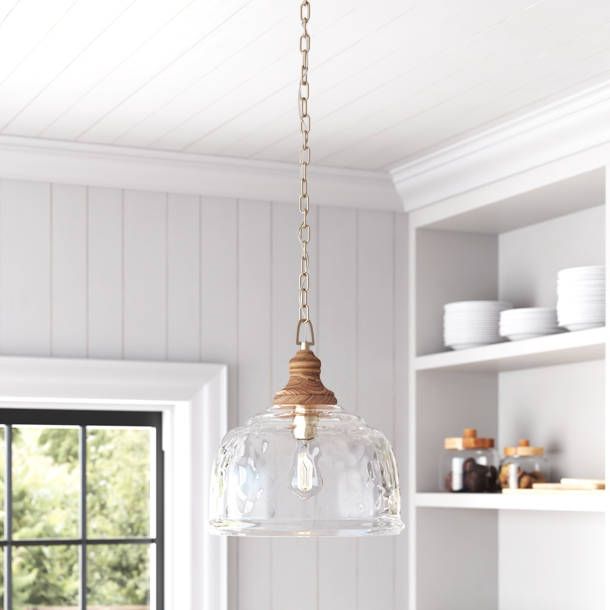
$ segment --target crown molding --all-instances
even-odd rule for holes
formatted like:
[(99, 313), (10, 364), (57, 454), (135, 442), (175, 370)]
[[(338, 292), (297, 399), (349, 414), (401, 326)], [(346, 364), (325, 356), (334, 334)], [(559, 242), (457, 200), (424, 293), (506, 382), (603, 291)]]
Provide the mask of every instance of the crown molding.
[(410, 211), (456, 196), (514, 175), (596, 147), (600, 149), (600, 166), (607, 162), (607, 153), (602, 145), (610, 143), (610, 80), (549, 104), (541, 108), (459, 141), (442, 149), (398, 165), (390, 170), (396, 189), (403, 202), (403, 210)]
[[(2, 178), (177, 193), (199, 194), (205, 196), (294, 203), (298, 190), (298, 163), (291, 164), (153, 150), (0, 135), (0, 174)], [(312, 200), (318, 205), (398, 211), (403, 208), (388, 172), (363, 171), (313, 166), (310, 171)]]
[[(610, 81), (606, 81), (461, 140), (436, 151), (399, 164), (388, 171), (369, 171), (313, 166), (310, 171), (313, 200), (317, 205), (408, 212), (462, 194), (583, 151), (600, 148), (600, 165), (605, 164), (603, 145), (610, 144)], [(0, 135), (0, 177), (4, 178), (177, 193), (198, 194), (204, 196), (295, 203), (298, 183), (298, 165), (293, 164), (155, 150)]]

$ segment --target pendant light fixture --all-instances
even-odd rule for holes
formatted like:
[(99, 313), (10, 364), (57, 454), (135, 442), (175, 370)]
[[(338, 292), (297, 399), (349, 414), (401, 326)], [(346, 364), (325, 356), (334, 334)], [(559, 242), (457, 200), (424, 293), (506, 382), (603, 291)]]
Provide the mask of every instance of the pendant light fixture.
[(295, 338), (299, 349), (289, 364), (288, 384), (274, 396), (272, 408), (248, 420), (247, 425), (230, 430), (222, 441), (212, 475), (210, 502), (210, 527), (216, 533), (241, 536), (356, 536), (397, 534), (404, 528), (400, 516), (400, 500), (396, 464), (391, 445), (382, 433), (371, 428), (361, 418), (347, 413), (338, 406), (335, 396), (320, 380), (321, 363), (311, 349), (314, 344), (314, 332), (309, 309), (309, 264), (308, 245), (310, 241), (308, 178), (310, 117), (308, 111), (309, 89), (308, 75), (310, 40), (308, 29), (310, 5), (308, 0), (302, 0), (300, 11), (302, 30), (300, 38), (301, 67), (298, 102), (301, 134), (299, 211), (302, 217), (298, 235), (301, 247), (299, 283), (299, 316)]

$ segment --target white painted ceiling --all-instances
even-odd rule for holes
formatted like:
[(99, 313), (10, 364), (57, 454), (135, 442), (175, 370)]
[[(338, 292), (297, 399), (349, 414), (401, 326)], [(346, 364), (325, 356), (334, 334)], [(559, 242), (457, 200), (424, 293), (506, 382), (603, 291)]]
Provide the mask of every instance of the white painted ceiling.
[[(296, 79), (298, 72), (298, 0), (0, 0), (0, 132), (5, 134), (291, 162), (297, 159)], [(380, 170), (439, 147), (454, 139), (610, 77), (610, 1), (604, 0), (379, 0), (312, 0), (311, 102), (313, 159), (316, 164)]]

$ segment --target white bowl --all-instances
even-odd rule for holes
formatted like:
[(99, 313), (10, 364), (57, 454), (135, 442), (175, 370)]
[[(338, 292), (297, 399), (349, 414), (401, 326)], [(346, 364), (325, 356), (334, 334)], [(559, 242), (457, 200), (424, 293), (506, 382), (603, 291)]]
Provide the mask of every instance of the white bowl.
[(594, 328), (604, 327), (604, 321), (600, 322), (571, 323), (562, 324), (560, 325), (564, 327), (570, 331), (576, 331)]
[(444, 336), (444, 344), (464, 343), (468, 342), (491, 343), (497, 342), (500, 338), (499, 332), (494, 334), (483, 335), (465, 334), (452, 334)]
[(501, 314), (502, 316), (525, 315), (529, 314), (538, 315), (551, 315), (555, 313), (555, 309), (550, 307), (521, 307), (502, 311)]
[(564, 310), (560, 310), (558, 317), (558, 322), (560, 323), (567, 320), (579, 321), (580, 320), (586, 321), (591, 320), (603, 320), (605, 316), (605, 311), (602, 307), (601, 309), (587, 310), (568, 309)]
[(444, 336), (444, 342), (448, 344), (453, 343), (460, 342), (494, 342), (498, 340), (500, 336), (499, 333), (494, 334), (484, 335), (460, 334), (452, 334)]
[(605, 292), (605, 282), (587, 283), (564, 283), (558, 282), (556, 287), (558, 293), (568, 294), (569, 293), (596, 293)]
[(580, 285), (585, 286), (590, 286), (605, 285), (605, 277), (601, 276), (601, 277), (586, 276), (580, 277), (575, 276), (573, 277), (563, 277), (559, 276), (557, 279), (557, 285), (568, 286), (576, 286)]
[(588, 323), (603, 323), (605, 320), (605, 316), (601, 314), (597, 315), (567, 315), (560, 317), (558, 322), (559, 326), (565, 326), (569, 324)]
[(574, 302), (559, 301), (557, 307), (558, 315), (560, 315), (560, 312), (571, 311), (585, 312), (592, 311), (605, 311), (605, 302), (600, 302), (584, 301)]
[(558, 300), (558, 310), (575, 309), (590, 309), (594, 308), (599, 309), (605, 309), (605, 299), (600, 300)]
[(482, 320), (466, 321), (444, 320), (443, 325), (446, 328), (480, 328), (478, 329), (498, 327), (499, 323), (499, 319), (494, 319), (492, 320)]
[(443, 334), (445, 341), (451, 341), (457, 339), (461, 340), (466, 339), (470, 339), (480, 341), (487, 341), (496, 339), (499, 335), (499, 331), (497, 330), (491, 332), (480, 333), (468, 332), (448, 332)]
[(444, 321), (448, 323), (463, 324), (477, 324), (482, 323), (486, 324), (491, 323), (496, 323), (500, 320), (499, 315), (489, 316), (471, 316), (457, 317), (449, 315), (444, 316)]
[(533, 317), (527, 318), (515, 318), (501, 319), (500, 326), (508, 325), (543, 326), (556, 326), (557, 322), (557, 317), (555, 314), (553, 317), (543, 318), (537, 318)]
[(511, 303), (499, 301), (489, 301), (481, 300), (479, 301), (463, 301), (448, 303), (444, 305), (445, 311), (453, 311), (490, 310), (497, 311), (513, 307)]
[(589, 282), (593, 283), (598, 282), (604, 282), (606, 278), (605, 272), (600, 274), (592, 273), (584, 273), (578, 274), (574, 273), (570, 274), (559, 272), (556, 279), (558, 283), (572, 283)]
[(547, 332), (529, 332), (504, 334), (502, 336), (512, 341), (517, 341), (529, 339), (558, 333), (561, 329), (557, 329)]
[(587, 278), (591, 277), (596, 278), (605, 276), (605, 267), (601, 265), (594, 265), (590, 266), (584, 266), (565, 268), (558, 271), (558, 277), (561, 278)]
[(575, 299), (600, 298), (604, 299), (606, 294), (606, 290), (599, 290), (595, 291), (591, 290), (563, 290), (561, 289), (557, 291), (557, 295), (559, 299)]
[(517, 333), (543, 333), (541, 334), (551, 333), (557, 330), (558, 324), (556, 323), (552, 325), (548, 324), (547, 325), (533, 324), (508, 324), (504, 326), (500, 326), (500, 333), (502, 336)]
[(468, 342), (464, 343), (444, 344), (454, 350), (460, 350), (469, 349), (477, 347), (481, 347), (487, 345), (491, 345), (497, 342)]

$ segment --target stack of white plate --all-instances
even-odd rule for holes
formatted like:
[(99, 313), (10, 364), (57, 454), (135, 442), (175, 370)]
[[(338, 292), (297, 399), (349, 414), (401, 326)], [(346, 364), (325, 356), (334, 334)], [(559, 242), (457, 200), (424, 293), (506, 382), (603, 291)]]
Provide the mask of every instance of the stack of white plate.
[(603, 326), (605, 322), (605, 268), (601, 266), (588, 266), (568, 268), (559, 271), (558, 275), (557, 290), (558, 295), (557, 310), (559, 325), (571, 330), (579, 330)]
[(559, 331), (556, 310), (551, 308), (535, 307), (530, 307), (526, 308), (519, 308), (502, 311), (500, 315), (500, 335), (511, 340), (521, 340), (555, 333)]
[(501, 341), (499, 333), (499, 324), (500, 312), (512, 307), (511, 303), (496, 301), (464, 301), (460, 302), (449, 303), (444, 306), (444, 342), (446, 346), (456, 350), (491, 344)]

